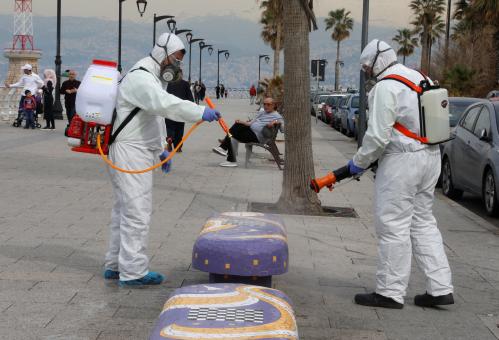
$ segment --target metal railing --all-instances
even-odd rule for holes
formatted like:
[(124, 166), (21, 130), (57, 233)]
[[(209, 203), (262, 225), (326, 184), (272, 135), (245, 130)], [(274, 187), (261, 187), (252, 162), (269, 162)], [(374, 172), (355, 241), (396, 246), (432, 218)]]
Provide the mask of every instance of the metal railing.
[(2, 85), (0, 88), (0, 120), (7, 121), (13, 120), (13, 119), (17, 118), (18, 114), (19, 102), (22, 92), (22, 88), (8, 88)]

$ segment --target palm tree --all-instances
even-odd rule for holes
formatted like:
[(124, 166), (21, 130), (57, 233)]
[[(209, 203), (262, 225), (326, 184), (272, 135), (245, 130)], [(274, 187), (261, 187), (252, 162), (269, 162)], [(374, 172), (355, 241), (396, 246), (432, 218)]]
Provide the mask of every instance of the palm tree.
[(354, 22), (350, 15), (352, 13), (343, 8), (334, 11), (330, 11), (327, 18), (325, 19), (326, 27), (326, 31), (332, 28), (331, 38), (337, 42), (337, 54), (335, 66), (335, 90), (337, 91), (339, 87), (339, 67), (341, 62), (340, 59), (340, 43), (344, 40), (350, 36), (350, 31), (352, 31)]
[(315, 177), (311, 134), (311, 126), (309, 93), (310, 89), (309, 34), (311, 27), (317, 29), (314, 13), (311, 8), (312, 0), (286, 0), (283, 13), (284, 21), (284, 94), (285, 140), (285, 164), (282, 191), (277, 206), (280, 211), (297, 212), (322, 212), (321, 204), (316, 194), (309, 187), (309, 180)]
[(498, 25), (499, 19), (499, 0), (474, 0), (471, 2), (471, 6), (472, 12), (476, 15), (481, 15), (484, 20), (486, 25), (493, 27), (494, 31), (493, 37), (494, 41), (495, 59), (495, 68), (496, 86), (499, 85), (499, 29)]
[(280, 0), (286, 5), (282, 7), (284, 60), (284, 88), (282, 112), (285, 120), (285, 163), (281, 196), (275, 206), (279, 212), (322, 212), (321, 202), (315, 193), (309, 187), (309, 180), (314, 177), (314, 167), (312, 147), (309, 92), (310, 88), (309, 43), (309, 33), (311, 29), (317, 30), (316, 18), (313, 9), (313, 0)]
[(428, 73), (430, 66), (431, 47), (435, 40), (445, 33), (445, 26), (442, 14), (445, 12), (446, 6), (445, 0), (412, 0), (409, 6), (414, 12), (416, 18), (411, 24), (415, 26), (415, 32), (420, 34), (420, 40), (422, 48), (421, 63), (421, 71)]
[(400, 45), (396, 55), (403, 56), (403, 63), (405, 66), (406, 57), (412, 55), (415, 49), (418, 45), (418, 39), (414, 36), (414, 32), (409, 29), (406, 28), (397, 30), (397, 34), (392, 40)]
[(278, 76), (280, 71), (280, 53), (283, 47), (283, 0), (267, 0), (262, 2), (260, 6), (263, 10), (260, 22), (263, 26), (261, 37), (266, 44), (270, 45), (274, 52), (274, 63), (273, 70), (274, 78)]

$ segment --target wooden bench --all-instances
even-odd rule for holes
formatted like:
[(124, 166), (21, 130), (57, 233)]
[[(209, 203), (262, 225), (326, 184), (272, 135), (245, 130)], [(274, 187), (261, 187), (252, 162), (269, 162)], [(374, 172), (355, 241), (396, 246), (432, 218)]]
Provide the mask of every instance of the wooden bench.
[(246, 143), (245, 146), (246, 150), (245, 167), (247, 168), (251, 158), (253, 146), (261, 147), (266, 150), (271, 154), (279, 169), (283, 171), (284, 165), (284, 161), (281, 157), (282, 154), (280, 153), (278, 148), (276, 144), (276, 138), (280, 128), (280, 124), (272, 126), (272, 128), (266, 127), (262, 130), (263, 135), (267, 140), (263, 143)]

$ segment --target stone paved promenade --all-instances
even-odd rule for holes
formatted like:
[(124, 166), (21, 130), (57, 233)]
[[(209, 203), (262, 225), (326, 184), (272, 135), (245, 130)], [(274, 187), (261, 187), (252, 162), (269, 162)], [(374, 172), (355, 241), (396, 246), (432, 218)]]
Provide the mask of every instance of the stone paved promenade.
[[(205, 219), (215, 212), (246, 210), (248, 202), (275, 202), (280, 195), (282, 174), (274, 164), (263, 158), (255, 158), (250, 168), (221, 168), (217, 164), (224, 159), (210, 151), (222, 134), (217, 124), (203, 124), (184, 147), (184, 152), (175, 158), (173, 172), (166, 176), (159, 172), (155, 173), (154, 207), (148, 251), (152, 268), (169, 276), (166, 283), (158, 287), (134, 290), (119, 288), (115, 282), (107, 282), (101, 277), (103, 260), (107, 245), (111, 198), (111, 187), (103, 162), (96, 156), (72, 153), (66, 145), (61, 121), (57, 121), (58, 129), (54, 132), (16, 129), (0, 121), (0, 339), (146, 339), (169, 294), (177, 287), (207, 282), (207, 274), (192, 269), (190, 265), (192, 245)], [(491, 340), (499, 337), (499, 229), (438, 194), (435, 209), (453, 272), (456, 304), (447, 308), (425, 309), (414, 306), (413, 296), (425, 290), (422, 274), (414, 267), (405, 308), (397, 311), (356, 306), (352, 302), (354, 293), (370, 291), (374, 285), (376, 254), (372, 209), (373, 184), (371, 175), (366, 175), (358, 182), (352, 182), (337, 188), (333, 193), (320, 193), (323, 205), (354, 207), (360, 218), (346, 218), (283, 216), (288, 228), (291, 261), (289, 274), (275, 278), (274, 285), (289, 295), (294, 302), (301, 339), (307, 340), (342, 339), (449, 339), (468, 339)], [(317, 174), (344, 165), (355, 149), (355, 144), (328, 126), (313, 120), (313, 142)], [(229, 122), (236, 118), (245, 118), (252, 109), (245, 100), (230, 100), (219, 106)], [(244, 147), (240, 146), (240, 160), (244, 160)], [(260, 150), (257, 155), (268, 156)]]

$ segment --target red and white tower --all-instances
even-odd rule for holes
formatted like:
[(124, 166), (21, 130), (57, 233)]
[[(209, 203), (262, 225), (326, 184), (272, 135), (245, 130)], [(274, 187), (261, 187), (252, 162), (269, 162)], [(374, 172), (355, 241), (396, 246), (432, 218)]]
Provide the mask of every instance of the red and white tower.
[(34, 48), (33, 24), (32, 11), (32, 0), (13, 0), (14, 4), (14, 25), (13, 38), (11, 47), (4, 50), (4, 56), (9, 59), (9, 69), (6, 82), (11, 83), (16, 82), (22, 73), (21, 68), (23, 65), (28, 63), (33, 66), (33, 72), (38, 73), (38, 61), (41, 57), (41, 51)]
[(15, 0), (14, 19), (14, 32), (12, 48), (14, 50), (18, 49), (21, 50), (34, 50), (33, 32), (32, 13), (32, 0)]

